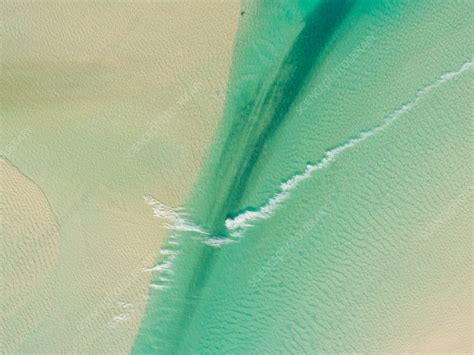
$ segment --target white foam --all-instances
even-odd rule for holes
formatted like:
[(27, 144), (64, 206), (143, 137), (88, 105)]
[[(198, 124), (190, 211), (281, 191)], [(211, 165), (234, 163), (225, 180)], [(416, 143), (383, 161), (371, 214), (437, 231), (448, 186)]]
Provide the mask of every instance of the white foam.
[(208, 245), (212, 247), (221, 247), (224, 245), (231, 243), (233, 243), (235, 240), (228, 238), (206, 238), (202, 240), (204, 244)]
[[(155, 216), (163, 220), (164, 220), (164, 226), (171, 230), (185, 232), (192, 232), (201, 235), (207, 235), (208, 233), (198, 226), (190, 222), (187, 214), (182, 207), (174, 208), (170, 207), (154, 198), (155, 197), (149, 195), (144, 197), (146, 203), (150, 205), (153, 209)], [(177, 249), (176, 249), (179, 244), (178, 239), (176, 235), (170, 235), (168, 239), (168, 245), (160, 249), (160, 254), (163, 258), (158, 264), (151, 268), (143, 269), (147, 272), (159, 272), (159, 282), (164, 283), (159, 285), (155, 284), (150, 285), (151, 288), (163, 290), (168, 287), (165, 283), (170, 283), (170, 279), (162, 276), (162, 274), (173, 275), (173, 263), (178, 253)]]
[(202, 234), (209, 234), (200, 227), (194, 224), (189, 221), (188, 216), (182, 207), (174, 208), (170, 207), (163, 203), (159, 201), (150, 195), (144, 197), (146, 203), (152, 207), (154, 211), (154, 215), (159, 218), (168, 221), (163, 225), (171, 230), (181, 231), (188, 232), (194, 232)]
[(326, 151), (322, 159), (315, 164), (308, 164), (302, 174), (295, 175), (285, 182), (280, 185), (280, 191), (270, 198), (267, 203), (255, 211), (247, 211), (240, 214), (233, 218), (229, 218), (225, 221), (225, 225), (230, 232), (234, 235), (237, 233), (242, 234), (242, 230), (252, 226), (254, 222), (269, 218), (282, 202), (288, 198), (290, 191), (298, 186), (303, 181), (311, 177), (313, 172), (326, 168), (336, 159), (338, 155), (355, 146), (386, 129), (401, 116), (414, 108), (423, 97), (431, 91), (444, 83), (457, 77), (474, 66), (474, 62), (470, 61), (463, 64), (459, 70), (443, 74), (433, 83), (417, 91), (414, 99), (410, 102), (402, 106), (385, 117), (382, 124), (369, 131), (364, 131), (358, 134), (358, 136), (349, 140), (333, 149)]
[(163, 248), (160, 249), (160, 254), (163, 255), (176, 255), (176, 251), (171, 250)]
[(198, 233), (204, 235), (208, 235), (208, 233), (198, 226), (188, 222), (187, 220), (183, 220), (179, 219), (181, 220), (177, 220), (175, 224), (171, 225), (167, 225), (169, 229), (176, 230), (174, 231), (193, 232)]
[(173, 271), (171, 270), (172, 264), (172, 260), (165, 260), (159, 263), (155, 266), (151, 268), (147, 268), (143, 270), (145, 271), (150, 272), (160, 272)]
[(152, 196), (149, 195), (144, 197), (146, 203), (150, 205), (153, 208), (155, 216), (172, 221), (173, 221), (179, 218), (179, 213), (178, 215), (179, 210), (182, 210), (179, 208), (175, 209), (168, 206), (152, 197)]

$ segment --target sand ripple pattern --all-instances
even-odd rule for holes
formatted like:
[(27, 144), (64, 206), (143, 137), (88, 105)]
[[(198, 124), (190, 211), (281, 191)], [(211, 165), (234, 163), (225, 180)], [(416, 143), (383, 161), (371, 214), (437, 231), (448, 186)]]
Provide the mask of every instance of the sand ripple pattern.
[(1, 189), (1, 228), (2, 246), (0, 254), (0, 273), (2, 278), (1, 287), (2, 300), (0, 310), (0, 331), (5, 338), (1, 341), (4, 353), (13, 353), (26, 336), (31, 333), (40, 322), (48, 316), (54, 306), (51, 295), (51, 289), (46, 286), (48, 278), (53, 271), (57, 261), (59, 253), (60, 230), (46, 197), (41, 190), (35, 183), (25, 176), (14, 166), (2, 158), (0, 159)]

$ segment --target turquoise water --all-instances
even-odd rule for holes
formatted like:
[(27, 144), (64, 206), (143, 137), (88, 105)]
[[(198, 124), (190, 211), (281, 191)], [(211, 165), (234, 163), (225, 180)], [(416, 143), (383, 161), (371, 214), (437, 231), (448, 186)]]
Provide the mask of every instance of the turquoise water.
[[(407, 300), (435, 291), (442, 271), (436, 258), (442, 245), (427, 232), (431, 219), (468, 189), (472, 165), (467, 159), (472, 145), (471, 125), (469, 88), (473, 84), (471, 28), (465, 2), (387, 2), (326, 1), (246, 2), (237, 38), (224, 115), (203, 171), (187, 207), (189, 221), (204, 231), (173, 232), (171, 281), (160, 292), (152, 288), (146, 313), (132, 353), (297, 353), (392, 350), (412, 336), (408, 328), (402, 327), (404, 316), (412, 311)], [(453, 265), (462, 284), (469, 266), (469, 238), (461, 237), (446, 255), (461, 261)], [(162, 275), (156, 274), (155, 285)]]

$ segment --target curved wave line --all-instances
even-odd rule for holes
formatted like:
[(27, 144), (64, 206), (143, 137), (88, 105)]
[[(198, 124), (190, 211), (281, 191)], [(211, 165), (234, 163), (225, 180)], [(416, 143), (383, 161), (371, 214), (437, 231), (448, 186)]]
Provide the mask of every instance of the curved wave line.
[(326, 168), (336, 159), (338, 155), (386, 129), (404, 114), (413, 109), (423, 97), (434, 89), (447, 82), (457, 77), (474, 66), (473, 60), (463, 63), (460, 69), (443, 74), (434, 82), (417, 91), (413, 100), (403, 105), (384, 118), (383, 123), (369, 131), (360, 132), (356, 138), (353, 138), (331, 150), (326, 151), (322, 159), (315, 164), (308, 164), (302, 174), (295, 175), (280, 185), (280, 191), (268, 200), (268, 202), (255, 211), (247, 211), (240, 214), (235, 217), (226, 219), (225, 224), (226, 228), (233, 233), (234, 236), (241, 236), (243, 230), (253, 225), (254, 222), (269, 218), (282, 202), (289, 197), (290, 191), (295, 188), (303, 181), (311, 177), (313, 172)]

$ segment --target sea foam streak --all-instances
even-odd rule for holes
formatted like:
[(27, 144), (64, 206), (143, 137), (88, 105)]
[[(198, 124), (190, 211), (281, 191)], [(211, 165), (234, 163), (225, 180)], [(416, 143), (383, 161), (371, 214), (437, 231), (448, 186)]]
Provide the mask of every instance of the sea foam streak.
[(209, 234), (200, 227), (194, 224), (188, 220), (188, 214), (184, 212), (184, 209), (180, 207), (176, 208), (172, 208), (168, 206), (149, 195), (144, 197), (146, 202), (153, 208), (155, 216), (168, 221), (166, 225), (167, 228), (178, 231), (190, 232), (194, 232), (205, 235)]
[[(172, 208), (161, 202), (151, 196), (145, 196), (144, 199), (153, 209), (155, 216), (166, 221), (165, 225), (168, 229), (176, 231), (196, 233), (200, 235), (208, 235), (201, 227), (195, 225), (188, 220), (188, 215), (183, 208)], [(150, 284), (150, 288), (160, 290), (168, 288), (171, 280), (169, 277), (174, 274), (172, 267), (173, 267), (173, 263), (178, 253), (179, 239), (179, 233), (175, 234), (171, 234), (168, 238), (167, 245), (160, 249), (160, 254), (162, 257), (159, 263), (153, 267), (145, 269), (144, 271), (159, 273), (159, 278)]]
[(423, 97), (431, 91), (444, 83), (457, 77), (474, 66), (474, 62), (470, 61), (463, 64), (459, 70), (446, 73), (442, 75), (433, 83), (417, 91), (415, 98), (411, 101), (403, 105), (384, 118), (383, 123), (369, 131), (359, 133), (357, 137), (353, 138), (331, 150), (326, 151), (322, 159), (315, 164), (308, 164), (302, 174), (295, 175), (285, 182), (280, 185), (280, 192), (276, 193), (268, 202), (256, 211), (247, 211), (240, 214), (233, 218), (228, 218), (225, 222), (226, 228), (235, 235), (241, 235), (243, 230), (253, 225), (256, 221), (269, 218), (277, 207), (289, 196), (289, 192), (296, 187), (303, 181), (311, 177), (313, 172), (327, 167), (336, 159), (338, 155), (384, 130), (405, 113), (413, 109)]

